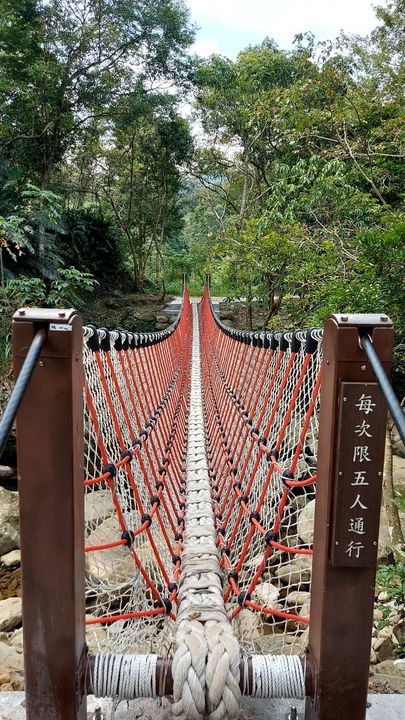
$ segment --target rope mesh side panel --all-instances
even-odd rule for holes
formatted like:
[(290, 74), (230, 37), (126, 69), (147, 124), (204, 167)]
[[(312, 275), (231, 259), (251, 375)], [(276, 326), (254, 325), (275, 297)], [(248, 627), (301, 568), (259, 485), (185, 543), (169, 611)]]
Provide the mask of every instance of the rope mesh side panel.
[(224, 573), (224, 594), (227, 610), (245, 655), (257, 653), (296, 654), (305, 651), (308, 632), (317, 446), (319, 401), (322, 356), (319, 331), (273, 334), (230, 331), (213, 316), (207, 289), (200, 305), (202, 373), (203, 380), (206, 429), (206, 444), (218, 538), (217, 544), (222, 554), (221, 566)]
[(185, 289), (181, 315), (167, 331), (148, 335), (104, 330), (89, 326), (84, 329), (84, 350), (85, 516), (86, 582), (86, 609), (87, 641), (92, 652), (109, 651), (117, 653), (152, 653), (164, 656), (171, 656), (177, 599), (177, 583), (180, 571), (181, 543), (178, 538), (184, 521), (183, 499), (188, 418), (192, 319), (188, 295)]

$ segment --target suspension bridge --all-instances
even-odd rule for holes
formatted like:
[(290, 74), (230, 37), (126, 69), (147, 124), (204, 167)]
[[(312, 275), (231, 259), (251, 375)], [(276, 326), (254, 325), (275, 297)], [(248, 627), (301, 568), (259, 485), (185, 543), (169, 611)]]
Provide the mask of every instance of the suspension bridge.
[(280, 333), (236, 331), (224, 326), (212, 310), (208, 281), (201, 302), (190, 301), (185, 283), (180, 311), (169, 329), (148, 334), (84, 326), (74, 310), (20, 309), (13, 320), (14, 365), (18, 381), (1, 427), (5, 437), (18, 408), (17, 430), (20, 500), (27, 719), (83, 720), (86, 716), (86, 693), (115, 699), (172, 696), (172, 716), (192, 720), (238, 718), (242, 697), (306, 699), (306, 720), (365, 720), (385, 426), (386, 402), (403, 433), (403, 416), (388, 380), (392, 353), (393, 325), (385, 315), (333, 315), (321, 329)]

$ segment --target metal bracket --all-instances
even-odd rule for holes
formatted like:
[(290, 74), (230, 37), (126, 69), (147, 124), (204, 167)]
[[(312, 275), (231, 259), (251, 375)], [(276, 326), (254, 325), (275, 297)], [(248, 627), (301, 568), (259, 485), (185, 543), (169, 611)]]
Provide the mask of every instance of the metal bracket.
[(285, 720), (304, 720), (304, 715), (298, 712), (295, 706), (291, 706), (290, 712), (289, 713), (285, 715)]
[(76, 675), (76, 710), (78, 711), (85, 695), (86, 695), (86, 674), (88, 663), (88, 646), (84, 642), (81, 654), (78, 664)]

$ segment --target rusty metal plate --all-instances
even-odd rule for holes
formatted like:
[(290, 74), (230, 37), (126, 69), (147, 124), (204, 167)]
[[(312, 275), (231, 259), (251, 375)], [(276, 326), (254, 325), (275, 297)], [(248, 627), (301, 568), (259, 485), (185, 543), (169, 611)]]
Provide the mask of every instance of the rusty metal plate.
[(331, 540), (331, 561), (333, 566), (350, 567), (370, 567), (375, 565), (377, 552), (381, 497), (383, 448), (385, 433), (386, 407), (377, 383), (342, 382), (339, 395), (339, 419), (337, 443), (337, 463), (335, 471), (333, 517)]

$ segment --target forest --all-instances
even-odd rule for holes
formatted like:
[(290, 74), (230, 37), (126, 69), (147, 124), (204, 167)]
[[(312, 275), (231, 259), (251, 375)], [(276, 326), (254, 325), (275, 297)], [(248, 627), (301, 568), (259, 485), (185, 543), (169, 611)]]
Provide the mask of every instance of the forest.
[[(293, 50), (285, 51), (267, 36), (260, 45), (242, 49), (234, 61), (218, 55), (200, 59), (190, 51), (196, 31), (183, 0), (2, 0), (0, 23), (0, 299), (1, 365), (5, 366), (10, 354), (10, 318), (19, 305), (74, 305), (88, 317), (95, 298), (108, 297), (114, 289), (132, 293), (180, 293), (182, 273), (186, 271), (191, 292), (200, 295), (207, 270), (211, 273), (214, 294), (246, 299), (246, 326), (286, 329), (319, 325), (330, 311), (386, 312), (396, 325), (396, 375), (398, 384), (404, 369), (405, 241), (404, 182), (405, 0), (390, 0), (376, 10), (377, 26), (370, 36), (341, 36), (318, 44), (308, 28), (294, 38)], [(261, 307), (260, 323), (253, 310)]]

